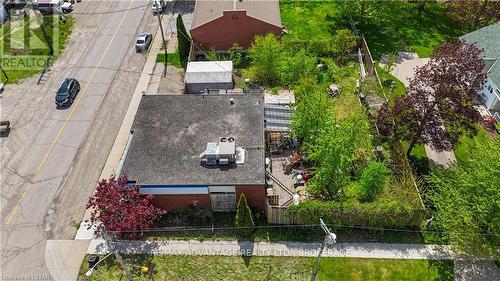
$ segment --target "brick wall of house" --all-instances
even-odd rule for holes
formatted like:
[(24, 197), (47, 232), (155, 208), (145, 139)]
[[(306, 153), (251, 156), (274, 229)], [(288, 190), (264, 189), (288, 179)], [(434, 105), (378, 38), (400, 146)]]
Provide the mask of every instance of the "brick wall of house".
[(266, 193), (265, 186), (263, 185), (253, 185), (251, 186), (241, 185), (235, 187), (236, 191), (236, 197), (238, 202), (241, 193), (245, 194), (248, 204), (253, 211), (259, 210), (261, 211), (265, 209), (265, 197)]
[(194, 201), (198, 201), (198, 207), (210, 209), (211, 207), (210, 195), (206, 194), (204, 195), (153, 195), (153, 204), (158, 207), (167, 210), (181, 210), (189, 208), (193, 203)]
[(200, 49), (209, 50), (213, 47), (217, 50), (226, 50), (230, 49), (233, 43), (237, 43), (243, 47), (248, 48), (256, 35), (264, 35), (268, 33), (273, 33), (280, 37), (282, 31), (281, 27), (276, 26), (246, 15), (246, 11), (225, 11), (223, 17), (217, 19), (195, 28), (190, 31), (193, 41)]

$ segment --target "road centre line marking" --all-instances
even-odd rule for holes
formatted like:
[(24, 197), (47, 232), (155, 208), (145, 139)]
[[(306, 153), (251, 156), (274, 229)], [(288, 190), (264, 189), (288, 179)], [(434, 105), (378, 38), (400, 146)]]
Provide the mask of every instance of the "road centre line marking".
[(114, 33), (104, 52), (94, 70), (89, 80), (86, 84), (83, 90), (78, 97), (63, 125), (63, 126), (58, 133), (36, 170), (28, 186), (24, 191), (15, 206), (6, 218), (3, 224), (9, 225), (20, 204), (24, 199), (26, 195), (31, 188), (33, 182), (40, 172), (53, 149), (54, 148), (66, 127), (69, 121), (79, 104), (81, 99), (83, 98), (89, 86), (93, 80), (96, 74), (104, 60), (112, 44), (122, 25), (124, 21), (127, 16), (130, 9), (135, 0), (131, 0), (131, 1), (127, 9)]

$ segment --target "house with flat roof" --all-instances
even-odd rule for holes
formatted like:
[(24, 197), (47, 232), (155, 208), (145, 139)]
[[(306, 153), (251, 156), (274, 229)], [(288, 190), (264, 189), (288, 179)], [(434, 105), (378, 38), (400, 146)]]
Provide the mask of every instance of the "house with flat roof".
[(121, 173), (127, 176), (131, 184), (140, 185), (140, 193), (153, 195), (153, 203), (160, 208), (171, 210), (182, 210), (194, 205), (216, 211), (234, 211), (241, 193), (245, 195), (252, 210), (263, 210), (265, 206), (265, 158), (264, 135), (264, 99), (262, 94), (240, 94), (238, 95), (146, 95), (142, 97), (132, 128), (130, 141), (127, 146), (124, 164)]
[(499, 42), (500, 38), (500, 22), (487, 26), (462, 36), (461, 39), (469, 43), (473, 43), (478, 47), (484, 50), (483, 56), (485, 64), (485, 70), (487, 77), (481, 93), (482, 93), (484, 99), (484, 103), (486, 107), (495, 118), (500, 121), (500, 44)]
[(264, 35), (268, 33), (272, 33), (278, 36), (282, 35), (282, 27), (279, 4), (278, 0), (221, 0), (217, 1), (196, 1), (193, 16), (190, 32), (193, 42), (196, 46), (195, 51), (202, 50), (209, 50), (213, 48), (218, 51), (225, 51), (231, 48), (234, 43), (237, 43), (246, 49), (250, 46), (256, 35)]

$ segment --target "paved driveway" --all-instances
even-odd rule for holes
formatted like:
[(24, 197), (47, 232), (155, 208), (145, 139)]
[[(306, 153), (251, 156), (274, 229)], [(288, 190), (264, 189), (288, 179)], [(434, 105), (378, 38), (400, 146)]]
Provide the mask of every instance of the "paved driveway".
[(393, 68), (390, 73), (397, 78), (407, 87), (409, 86), (409, 80), (414, 76), (416, 68), (420, 67), (426, 64), (429, 60), (429, 58), (419, 58), (417, 54), (411, 54), (414, 58), (405, 58), (399, 57), (394, 64)]

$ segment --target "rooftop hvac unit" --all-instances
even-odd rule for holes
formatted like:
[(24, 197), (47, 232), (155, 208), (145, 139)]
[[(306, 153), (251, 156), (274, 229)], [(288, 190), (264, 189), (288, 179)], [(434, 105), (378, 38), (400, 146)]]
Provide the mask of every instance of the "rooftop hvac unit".
[(208, 142), (206, 150), (200, 154), (201, 161), (210, 166), (221, 165), (226, 165), (236, 163), (237, 157), (235, 142), (235, 137), (221, 137), (218, 142)]

